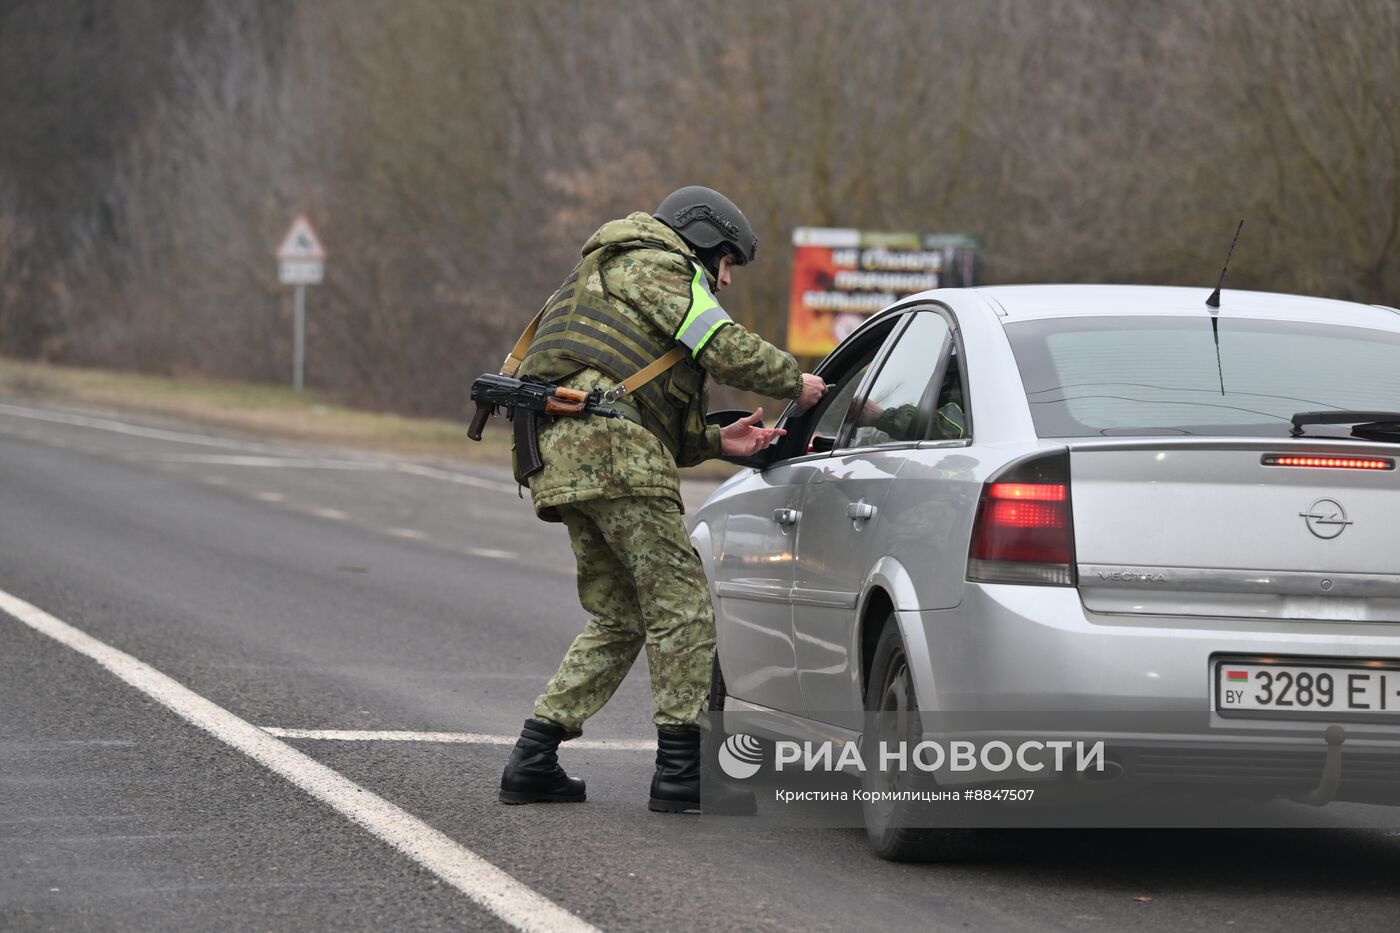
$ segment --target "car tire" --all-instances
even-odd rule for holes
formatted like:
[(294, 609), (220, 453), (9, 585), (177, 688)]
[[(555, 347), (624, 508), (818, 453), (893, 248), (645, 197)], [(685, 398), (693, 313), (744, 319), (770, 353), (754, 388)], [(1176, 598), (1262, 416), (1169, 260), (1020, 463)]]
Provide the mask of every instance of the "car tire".
[[(872, 849), (881, 858), (893, 861), (918, 862), (950, 862), (966, 858), (972, 850), (973, 835), (970, 830), (927, 828), (910, 825), (912, 809), (920, 804), (907, 802), (875, 802), (862, 800), (864, 821)], [(902, 730), (915, 743), (921, 732), (917, 700), (904, 645), (892, 614), (885, 622), (876, 646), (865, 694), (866, 712), (886, 715), (869, 718), (885, 725), (903, 723)], [(914, 775), (904, 771), (889, 779), (873, 765), (862, 776), (862, 787), (867, 791), (914, 788)], [(865, 747), (871, 748), (885, 736), (878, 724), (873, 727), (874, 735), (866, 734)]]

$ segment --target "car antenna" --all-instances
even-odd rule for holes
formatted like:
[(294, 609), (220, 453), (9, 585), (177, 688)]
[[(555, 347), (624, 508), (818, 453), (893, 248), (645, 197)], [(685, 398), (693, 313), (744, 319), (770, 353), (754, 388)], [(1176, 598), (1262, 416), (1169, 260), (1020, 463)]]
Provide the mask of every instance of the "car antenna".
[(1218, 312), (1220, 305), (1221, 290), (1235, 246), (1244, 223), (1242, 218), (1238, 225), (1224, 264), (1216, 287), (1206, 301), (1207, 306), (1211, 309), (1211, 322), (1217, 360), (1217, 368), (1221, 394), (1225, 396), (1225, 389), (1223, 381), (1223, 369), (1220, 352), (1218, 325)]
[(1245, 220), (1241, 218), (1230, 247), (1216, 287), (1205, 302), (1211, 309), (1219, 309), (1220, 305), (1221, 289), (1228, 270), (1228, 265)]

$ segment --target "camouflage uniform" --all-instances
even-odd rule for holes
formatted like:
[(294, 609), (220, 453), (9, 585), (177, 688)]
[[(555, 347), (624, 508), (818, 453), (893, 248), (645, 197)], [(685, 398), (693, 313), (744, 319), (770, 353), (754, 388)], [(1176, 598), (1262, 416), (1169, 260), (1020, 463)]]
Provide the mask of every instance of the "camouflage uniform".
[[(628, 419), (560, 418), (541, 426), (538, 443), (545, 468), (528, 479), (534, 507), (541, 518), (566, 524), (577, 563), (579, 600), (592, 619), (575, 641), (534, 707), (534, 718), (554, 723), (575, 736), (612, 695), (645, 644), (659, 727), (694, 727), (708, 689), (715, 642), (713, 611), (703, 570), (683, 524), (678, 469), (720, 455), (720, 429), (688, 426), (683, 437), (664, 439), (644, 425), (637, 399), (628, 397), (618, 404), (629, 413)], [(693, 253), (676, 233), (647, 214), (636, 213), (603, 226), (583, 247), (583, 256), (618, 244), (645, 241), (655, 244), (616, 252), (599, 267), (602, 282), (579, 283), (601, 294), (635, 325), (651, 328), (662, 343), (670, 344), (692, 304)], [(796, 398), (802, 390), (801, 372), (793, 358), (736, 323), (716, 330), (693, 362), (724, 384), (778, 398)], [(580, 366), (562, 382), (583, 390), (612, 386), (615, 380), (594, 367)], [(527, 353), (520, 373), (532, 373), (532, 353)], [(702, 378), (698, 399), (702, 412), (706, 395)], [(543, 342), (537, 334), (532, 350)]]
[[(917, 422), (918, 406), (910, 403), (881, 411), (871, 427), (887, 436), (882, 440), (867, 440), (866, 443), (879, 443), (885, 440), (904, 441), (924, 440), (926, 438), (914, 436), (914, 429)], [(965, 416), (959, 401), (953, 399), (937, 409), (928, 439), (941, 440), (962, 438), (965, 434)], [(959, 390), (953, 394), (960, 398)]]

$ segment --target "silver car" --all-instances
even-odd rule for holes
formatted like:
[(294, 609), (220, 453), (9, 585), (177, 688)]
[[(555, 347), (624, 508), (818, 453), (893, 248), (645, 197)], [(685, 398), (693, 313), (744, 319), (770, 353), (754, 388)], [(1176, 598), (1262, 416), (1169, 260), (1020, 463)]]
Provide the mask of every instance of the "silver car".
[[(1184, 713), (1200, 724), (1174, 753), (1118, 735), (1106, 778), (1171, 781), (1205, 777), (1274, 792), (1356, 800), (1383, 799), (1400, 781), (1400, 413), (1400, 310), (1280, 294), (1225, 291), (1220, 309), (1207, 308), (1205, 290), (1120, 286), (1024, 286), (940, 290), (915, 296), (870, 318), (817, 369), (834, 387), (813, 411), (783, 415), (788, 435), (715, 491), (694, 518), (692, 538), (709, 575), (716, 612), (724, 709), (765, 714), (792, 738), (857, 735), (862, 711), (1101, 709)], [(880, 854), (907, 858), (920, 841), (868, 807), (866, 825)], [(1339, 779), (1333, 746), (1348, 751)]]

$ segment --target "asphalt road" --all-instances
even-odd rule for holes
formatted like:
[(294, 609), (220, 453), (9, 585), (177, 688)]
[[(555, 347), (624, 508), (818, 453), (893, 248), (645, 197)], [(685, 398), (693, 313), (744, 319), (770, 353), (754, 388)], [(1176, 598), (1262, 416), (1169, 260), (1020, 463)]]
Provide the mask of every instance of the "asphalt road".
[[(584, 737), (597, 745), (565, 748), (566, 766), (590, 781), (586, 805), (502, 807), (493, 799), (500, 769), (531, 702), (584, 620), (573, 595), (572, 561), (562, 529), (537, 522), (503, 471), (398, 462), (382, 457), (220, 436), (186, 426), (0, 399), (0, 591), (124, 654), (106, 665), (0, 610), (0, 930), (201, 930), (494, 929), (579, 922), (605, 929), (782, 930), (1393, 930), (1400, 926), (1400, 836), (1377, 831), (1226, 831), (1008, 832), (988, 837), (975, 857), (963, 865), (901, 866), (874, 859), (859, 830), (759, 830), (735, 821), (653, 814), (645, 809), (651, 738), (644, 660)], [(249, 726), (273, 730), (355, 730), (368, 737), (273, 739)], [(385, 732), (451, 733), (392, 740)], [(533, 897), (553, 912), (528, 914)]]

